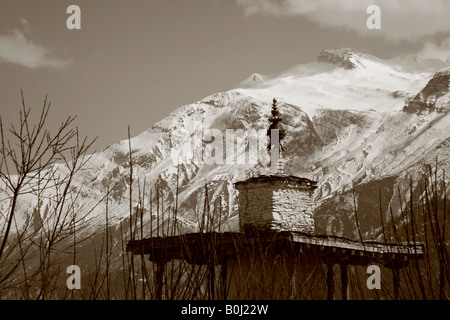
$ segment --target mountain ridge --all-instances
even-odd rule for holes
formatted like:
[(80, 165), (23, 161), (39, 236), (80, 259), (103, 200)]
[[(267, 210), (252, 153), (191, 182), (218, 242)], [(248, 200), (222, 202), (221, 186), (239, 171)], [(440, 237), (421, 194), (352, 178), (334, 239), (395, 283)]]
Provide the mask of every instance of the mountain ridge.
[[(286, 139), (285, 169), (287, 173), (319, 180), (315, 198), (318, 208), (316, 215), (319, 224), (325, 225), (324, 217), (338, 222), (332, 227), (318, 228), (335, 235), (351, 237), (355, 235), (352, 222), (352, 209), (345, 204), (347, 212), (333, 214), (324, 209), (343, 195), (348, 198), (348, 193), (353, 185), (372, 183), (391, 177), (402, 180), (404, 172), (418, 170), (423, 163), (429, 163), (433, 157), (443, 154), (447, 157), (447, 142), (450, 136), (445, 124), (448, 119), (448, 100), (441, 100), (444, 107), (440, 113), (430, 109), (425, 112), (407, 112), (403, 109), (409, 98), (414, 100), (440, 72), (402, 71), (391, 63), (350, 49), (321, 51), (316, 62), (296, 66), (275, 76), (260, 76), (254, 81), (232, 90), (213, 94), (194, 103), (180, 107), (145, 131), (130, 140), (133, 163), (133, 207), (137, 208), (139, 196), (139, 184), (161, 190), (161, 202), (167, 203), (166, 209), (178, 206), (177, 223), (181, 230), (198, 231), (199, 215), (204, 206), (205, 185), (208, 185), (210, 211), (221, 217), (222, 230), (235, 230), (238, 226), (236, 194), (233, 183), (268, 171), (262, 164), (209, 165), (184, 162), (176, 165), (170, 155), (194, 139), (195, 124), (201, 123), (204, 129), (214, 128), (224, 133), (228, 129), (267, 130), (272, 98), (276, 97), (280, 102), (280, 111), (287, 134)], [(110, 216), (112, 225), (123, 223), (129, 215), (129, 189), (130, 173), (128, 140), (123, 140), (93, 155), (86, 168), (74, 181), (77, 187), (84, 190), (82, 202), (85, 207), (93, 207), (104, 195), (107, 189), (111, 190)], [(96, 209), (90, 213), (85, 233), (93, 233), (104, 225), (103, 209)], [(38, 205), (31, 197), (24, 197), (24, 203), (31, 209)], [(445, 77), (436, 79), (442, 97), (447, 98), (442, 82)], [(156, 211), (148, 204), (144, 206), (146, 215)], [(195, 152), (204, 153), (207, 147), (204, 142)], [(22, 223), (30, 218), (28, 213), (23, 213)], [(367, 226), (367, 236), (373, 234)], [(152, 199), (154, 207), (156, 199), (154, 193)], [(147, 221), (147, 235), (151, 234)], [(444, 169), (449, 166), (441, 160)], [(352, 69), (348, 63), (355, 63)], [(249, 142), (244, 142), (245, 150)]]
[[(382, 229), (392, 223), (403, 224), (403, 211), (410, 202), (410, 194), (423, 198), (423, 183), (432, 172), (440, 192), (450, 181), (444, 171), (450, 171), (450, 155), (449, 70), (439, 67), (432, 71), (433, 64), (418, 64), (416, 70), (410, 61), (399, 63), (343, 50), (326, 52), (319, 61), (298, 65), (274, 75), (254, 75), (236, 89), (212, 94), (196, 102), (181, 106), (140, 134), (113, 144), (91, 155), (85, 166), (73, 178), (70, 193), (70, 221), (66, 221), (66, 232), (73, 229), (71, 221), (77, 219), (76, 247), (70, 234), (52, 252), (54, 267), (72, 265), (76, 254), (76, 264), (83, 269), (83, 279), (95, 279), (108, 230), (110, 262), (109, 274), (119, 279), (126, 276), (126, 240), (204, 231), (239, 231), (238, 194), (233, 183), (250, 178), (273, 173), (267, 165), (266, 136), (273, 97), (277, 99), (283, 127), (285, 131), (283, 161), (285, 174), (316, 180), (314, 220), (317, 235), (338, 236), (356, 240), (384, 241)], [(52, 215), (55, 195), (44, 189), (40, 199), (30, 193), (20, 195), (11, 236), (13, 243), (17, 231), (24, 231), (22, 240), (30, 237), (34, 244), (27, 257), (27, 267), (39, 276), (42, 249), (40, 242), (58, 223), (58, 217)], [(223, 147), (213, 151), (226, 158), (229, 146), (233, 146), (237, 156), (245, 155), (251, 147), (250, 138), (259, 138), (261, 131), (264, 136), (257, 145), (260, 157), (257, 163), (211, 163), (193, 161), (211, 153), (212, 141), (223, 141)], [(209, 140), (195, 133), (201, 126), (201, 133), (211, 128), (220, 134)], [(227, 139), (227, 131), (245, 133), (231, 143)], [(4, 199), (0, 204), (0, 212), (7, 212), (10, 203)], [(0, 184), (0, 197), (7, 200), (10, 195)], [(12, 263), (21, 259), (18, 253), (7, 258)], [(59, 164), (54, 167), (55, 173), (64, 172), (64, 165)], [(63, 280), (59, 285), (63, 296), (66, 286)], [(177, 157), (186, 154), (187, 149), (193, 157)], [(6, 217), (0, 214), (0, 226)]]

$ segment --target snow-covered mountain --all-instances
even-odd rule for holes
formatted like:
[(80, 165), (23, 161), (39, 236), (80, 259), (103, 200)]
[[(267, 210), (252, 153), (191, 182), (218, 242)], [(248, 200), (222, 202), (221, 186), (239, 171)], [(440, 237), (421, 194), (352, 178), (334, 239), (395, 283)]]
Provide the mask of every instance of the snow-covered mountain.
[[(150, 220), (155, 235), (157, 221), (164, 225), (165, 233), (176, 218), (178, 230), (189, 231), (198, 230), (206, 198), (213, 228), (223, 230), (238, 229), (236, 193), (233, 183), (266, 172), (267, 168), (260, 164), (216, 164), (197, 163), (186, 159), (178, 164), (173, 159), (173, 154), (180, 154), (183, 147), (192, 142), (200, 145), (193, 152), (200, 156), (207, 152), (210, 141), (196, 141), (195, 131), (200, 122), (203, 129), (214, 128), (225, 134), (227, 129), (241, 129), (249, 133), (267, 129), (272, 99), (277, 98), (286, 133), (284, 159), (286, 173), (318, 180), (318, 187), (315, 197), (317, 207), (315, 216), (317, 232), (352, 237), (356, 236), (352, 191), (354, 187), (363, 231), (368, 237), (372, 234), (372, 227), (379, 223), (378, 191), (381, 187), (386, 194), (408, 189), (410, 175), (417, 181), (425, 170), (424, 165), (434, 164), (437, 160), (441, 168), (450, 171), (449, 72), (448, 65), (410, 59), (384, 60), (349, 49), (322, 50), (315, 62), (299, 65), (274, 75), (253, 74), (236, 89), (214, 94), (199, 101), (179, 108), (130, 141), (133, 166), (132, 207), (144, 209), (144, 236), (150, 235)], [(104, 198), (108, 189), (112, 191), (108, 203), (110, 224), (116, 226), (127, 221), (130, 214), (130, 178), (129, 141), (125, 139), (93, 155), (83, 170), (75, 177), (74, 186), (80, 190), (79, 207), (90, 211), (86, 218), (85, 234), (94, 234), (104, 228), (105, 220)], [(39, 204), (30, 196), (22, 196), (21, 208), (22, 214), (16, 218), (20, 229), (20, 224), (45, 214), (46, 201)], [(239, 141), (243, 153), (248, 147), (248, 141)], [(157, 218), (157, 204), (161, 213)], [(144, 202), (139, 204), (140, 194)], [(173, 214), (176, 205), (178, 214)]]

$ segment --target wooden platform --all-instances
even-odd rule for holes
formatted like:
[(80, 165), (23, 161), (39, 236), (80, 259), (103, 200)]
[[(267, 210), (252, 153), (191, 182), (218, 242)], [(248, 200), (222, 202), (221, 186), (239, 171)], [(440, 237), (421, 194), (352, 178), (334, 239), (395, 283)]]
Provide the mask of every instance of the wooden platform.
[(294, 232), (260, 232), (249, 235), (245, 233), (235, 232), (210, 232), (208, 233), (193, 233), (175, 236), (149, 238), (141, 240), (130, 241), (127, 246), (127, 251), (131, 252), (136, 255), (149, 255), (149, 259), (154, 262), (182, 259), (192, 264), (202, 265), (210, 263), (213, 254), (218, 265), (225, 258), (229, 258), (256, 248), (264, 248), (272, 250), (278, 253), (287, 252), (300, 255), (305, 254), (319, 255), (325, 264), (339, 263), (345, 260), (348, 265), (366, 265), (370, 263), (381, 263), (388, 267), (394, 262), (401, 267), (411, 259), (423, 259), (424, 249), (422, 244), (411, 245), (405, 244), (387, 244), (375, 242), (360, 242), (338, 237), (322, 236), (315, 236)]
[(341, 298), (345, 300), (348, 296), (348, 265), (369, 265), (373, 264), (382, 265), (392, 270), (394, 293), (394, 299), (398, 299), (399, 293), (399, 269), (405, 267), (412, 260), (416, 261), (424, 258), (424, 248), (422, 244), (390, 244), (374, 242), (360, 242), (339, 237), (321, 236), (316, 236), (294, 232), (259, 232), (223, 232), (193, 233), (175, 236), (159, 237), (130, 241), (127, 245), (127, 250), (134, 255), (148, 255), (150, 260), (157, 265), (155, 277), (156, 278), (157, 298), (162, 299), (163, 277), (165, 266), (170, 260), (183, 260), (191, 264), (207, 266), (210, 274), (209, 281), (210, 295), (214, 300), (214, 275), (216, 266), (221, 265), (222, 285), (224, 292), (223, 297), (226, 297), (227, 261), (243, 259), (252, 255), (271, 257), (282, 255), (289, 258), (296, 257), (305, 258), (294, 261), (304, 261), (316, 263), (324, 263), (327, 267), (326, 279), (327, 281), (328, 299), (335, 299), (334, 270), (335, 265), (340, 265), (341, 293)]

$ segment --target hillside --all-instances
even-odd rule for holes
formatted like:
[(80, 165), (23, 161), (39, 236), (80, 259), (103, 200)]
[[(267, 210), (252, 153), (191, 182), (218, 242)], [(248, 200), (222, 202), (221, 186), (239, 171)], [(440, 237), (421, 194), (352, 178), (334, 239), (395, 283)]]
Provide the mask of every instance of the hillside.
[[(214, 94), (199, 101), (179, 108), (144, 132), (129, 140), (125, 139), (93, 155), (82, 171), (76, 176), (72, 186), (81, 193), (77, 201), (79, 210), (90, 213), (83, 218), (84, 224), (77, 237), (92, 237), (98, 247), (103, 236), (105, 225), (105, 207), (107, 190), (111, 191), (108, 200), (109, 226), (116, 232), (112, 244), (118, 269), (122, 247), (119, 238), (120, 227), (127, 239), (130, 213), (130, 144), (132, 159), (132, 204), (136, 230), (140, 230), (139, 213), (143, 214), (144, 220), (142, 229), (144, 237), (178, 232), (199, 231), (202, 214), (207, 210), (210, 217), (210, 230), (238, 230), (236, 191), (232, 183), (269, 171), (260, 157), (258, 164), (243, 163), (237, 164), (207, 163), (186, 158), (177, 161), (179, 155), (185, 155), (186, 146), (191, 145), (193, 158), (200, 159), (210, 152), (209, 146), (213, 140), (198, 139), (198, 130), (217, 129), (225, 138), (227, 129), (242, 130), (255, 138), (257, 130), (267, 130), (272, 100), (276, 96), (286, 132), (284, 159), (286, 173), (318, 180), (318, 187), (315, 197), (317, 207), (315, 213), (316, 233), (357, 238), (353, 204), (355, 200), (362, 233), (365, 239), (376, 239), (379, 235), (380, 222), (379, 195), (381, 191), (385, 216), (392, 207), (395, 217), (400, 215), (399, 204), (387, 207), (390, 197), (408, 197), (410, 177), (414, 182), (415, 193), (419, 188), (419, 181), (436, 162), (441, 170), (450, 171), (450, 107), (449, 72), (445, 65), (435, 66), (436, 70), (430, 71), (430, 64), (420, 61), (403, 65), (396, 60), (384, 60), (349, 49), (336, 49), (322, 51), (315, 62), (295, 66), (276, 75), (253, 74), (233, 90)], [(51, 206), (50, 197), (39, 203), (31, 194), (20, 197), (20, 205), (16, 220), (19, 230), (30, 220), (45, 219), (46, 209)], [(79, 246), (79, 259), (89, 261), (91, 243), (85, 242)], [(236, 141), (238, 155), (249, 149), (249, 140)], [(9, 204), (3, 200), (0, 205), (3, 212)], [(266, 143), (257, 145), (261, 152), (266, 148)], [(442, 171), (437, 176), (442, 179)]]

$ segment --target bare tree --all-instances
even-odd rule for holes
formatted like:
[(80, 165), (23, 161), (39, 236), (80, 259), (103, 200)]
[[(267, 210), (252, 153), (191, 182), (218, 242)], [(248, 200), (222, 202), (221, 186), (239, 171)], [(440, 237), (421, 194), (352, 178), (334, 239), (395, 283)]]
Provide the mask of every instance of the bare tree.
[[(21, 92), (21, 105), (18, 124), (11, 124), (10, 128), (6, 130), (0, 116), (0, 186), (6, 196), (0, 201), (8, 201), (7, 210), (0, 218), (4, 220), (4, 226), (0, 232), (0, 284), (12, 276), (21, 262), (23, 266), (24, 282), (26, 290), (26, 297), (29, 297), (28, 286), (28, 280), (37, 274), (41, 275), (42, 284), (37, 299), (45, 292), (50, 283), (56, 282), (57, 271), (49, 268), (52, 264), (50, 255), (52, 248), (57, 242), (68, 238), (75, 230), (75, 226), (77, 222), (74, 218), (77, 210), (74, 205), (80, 191), (72, 189), (72, 183), (76, 173), (81, 169), (88, 159), (87, 152), (95, 140), (89, 141), (85, 138), (81, 141), (78, 128), (73, 126), (75, 117), (70, 116), (62, 122), (54, 134), (48, 127), (48, 117), (50, 105), (45, 98), (38, 120), (34, 124), (31, 115), (31, 108), (26, 106), (23, 92)], [(38, 226), (31, 230), (18, 226), (16, 220), (20, 198), (26, 195), (36, 199), (37, 215), (44, 200), (47, 200), (46, 217), (38, 217)], [(39, 271), (35, 275), (26, 274), (25, 257), (31, 246), (38, 244), (40, 263)], [(16, 254), (16, 247), (20, 250), (18, 263), (13, 265), (6, 263), (7, 257)], [(12, 233), (13, 221), (16, 228), (16, 234)]]

